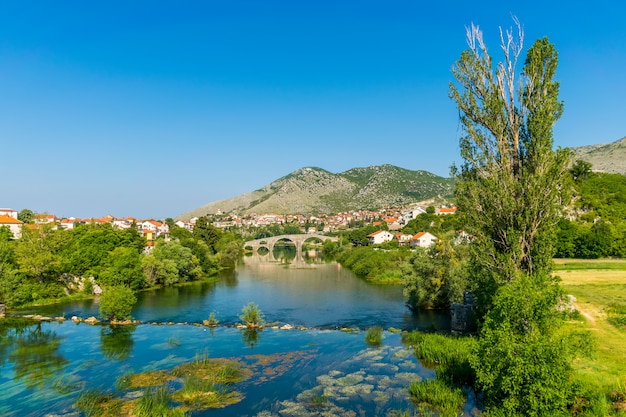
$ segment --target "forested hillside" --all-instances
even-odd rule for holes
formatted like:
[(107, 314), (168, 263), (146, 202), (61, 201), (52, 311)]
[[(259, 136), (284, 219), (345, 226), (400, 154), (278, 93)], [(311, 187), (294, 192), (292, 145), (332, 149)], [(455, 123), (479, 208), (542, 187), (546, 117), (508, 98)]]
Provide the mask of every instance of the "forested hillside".
[(575, 178), (574, 186), (576, 191), (573, 205), (566, 217), (560, 220), (557, 235), (557, 257), (576, 258), (626, 257), (626, 176), (618, 174), (594, 173), (590, 171)]

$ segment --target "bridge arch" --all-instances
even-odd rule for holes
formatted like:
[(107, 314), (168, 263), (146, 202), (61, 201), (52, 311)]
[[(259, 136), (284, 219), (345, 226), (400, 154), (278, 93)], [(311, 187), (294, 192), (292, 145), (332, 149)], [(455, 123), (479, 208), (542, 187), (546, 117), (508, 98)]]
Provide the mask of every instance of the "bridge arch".
[(274, 246), (278, 241), (287, 240), (292, 241), (296, 246), (298, 255), (301, 255), (303, 243), (307, 240), (314, 238), (321, 240), (322, 242), (329, 240), (336, 242), (338, 241), (338, 237), (332, 237), (319, 234), (291, 234), (287, 235), (282, 235), (270, 237), (266, 237), (245, 242), (243, 247), (251, 247), (255, 251), (262, 247), (266, 247), (272, 254), (274, 250)]

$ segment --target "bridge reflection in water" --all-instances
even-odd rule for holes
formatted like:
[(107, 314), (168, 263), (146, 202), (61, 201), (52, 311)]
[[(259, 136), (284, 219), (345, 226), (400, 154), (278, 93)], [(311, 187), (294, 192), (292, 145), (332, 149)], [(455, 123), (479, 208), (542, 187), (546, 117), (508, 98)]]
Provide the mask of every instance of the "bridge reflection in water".
[[(248, 264), (277, 263), (282, 263), (285, 257), (280, 258), (275, 256), (275, 247), (284, 243), (290, 244), (294, 246), (296, 251), (294, 259), (287, 259), (286, 261), (292, 268), (309, 267), (313, 265), (306, 260), (310, 258), (303, 251), (303, 246), (305, 242), (310, 241), (312, 242), (329, 240), (337, 242), (339, 238), (315, 234), (293, 234), (291, 235), (282, 235), (258, 239), (245, 242), (244, 247), (252, 249), (253, 256), (247, 256), (245, 262)], [(263, 248), (267, 249), (267, 254), (261, 254), (259, 250)], [(311, 253), (312, 257), (316, 257), (316, 253)]]

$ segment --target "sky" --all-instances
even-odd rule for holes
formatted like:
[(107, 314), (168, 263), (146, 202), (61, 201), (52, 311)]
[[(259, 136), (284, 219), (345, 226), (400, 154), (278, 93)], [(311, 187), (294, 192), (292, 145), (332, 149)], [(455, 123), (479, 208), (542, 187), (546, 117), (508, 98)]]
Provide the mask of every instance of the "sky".
[(461, 134), (457, 109), (448, 96), (452, 66), (466, 47), (466, 27), (473, 23), (482, 29), (492, 56), (500, 61), (499, 28), (511, 28), (515, 15), (524, 26), (526, 50), (537, 38), (548, 37), (560, 53), (557, 74), (565, 113), (554, 128), (555, 146), (570, 147), (611, 142), (626, 136), (626, 4), (620, 1), (461, 1), (243, 0), (63, 2), (2, 0), (0, 10), (0, 207), (71, 217), (130, 216), (143, 219), (174, 217), (210, 202), (252, 191), (304, 166), (316, 166), (337, 174), (356, 167), (389, 164), (448, 177), (450, 164), (459, 161), (458, 141)]

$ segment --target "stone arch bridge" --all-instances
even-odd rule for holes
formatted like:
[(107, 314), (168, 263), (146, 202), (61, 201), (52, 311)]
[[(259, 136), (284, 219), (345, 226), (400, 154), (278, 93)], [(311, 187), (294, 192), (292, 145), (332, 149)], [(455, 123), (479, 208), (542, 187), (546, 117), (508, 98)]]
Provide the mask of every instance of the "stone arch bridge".
[(292, 241), (296, 246), (298, 255), (302, 253), (302, 247), (305, 241), (312, 239), (318, 239), (323, 241), (330, 240), (334, 242), (338, 241), (338, 237), (333, 237), (317, 234), (291, 234), (289, 235), (282, 235), (252, 240), (244, 243), (244, 247), (252, 247), (253, 251), (256, 252), (262, 247), (267, 248), (271, 254), (272, 253), (275, 245), (278, 241)]

